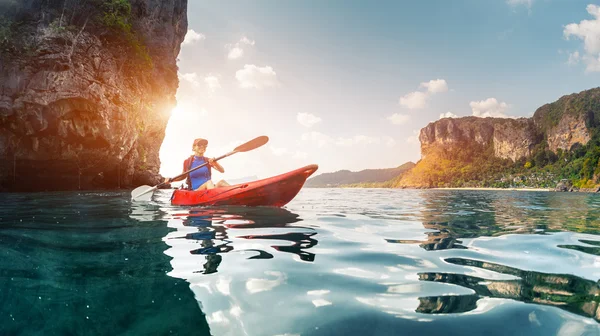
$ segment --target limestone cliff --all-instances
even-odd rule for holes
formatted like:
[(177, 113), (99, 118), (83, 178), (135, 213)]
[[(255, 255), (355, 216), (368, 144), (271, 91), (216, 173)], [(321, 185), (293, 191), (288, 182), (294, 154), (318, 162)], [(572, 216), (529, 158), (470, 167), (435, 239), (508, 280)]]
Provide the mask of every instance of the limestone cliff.
[(421, 130), (420, 135), (422, 159), (393, 186), (400, 187), (520, 187), (554, 188), (561, 180), (568, 180), (575, 189), (596, 190), (600, 182), (600, 87), (561, 97), (556, 101), (538, 108), (531, 118), (489, 118), (467, 117), (450, 119), (446, 118), (431, 123)]
[(544, 105), (535, 112), (532, 119), (538, 129), (545, 133), (549, 148), (554, 151), (558, 149), (568, 150), (576, 143), (580, 143), (584, 146), (591, 138), (591, 130), (600, 124), (600, 88), (596, 88), (578, 93), (564, 96), (554, 103)]
[(425, 157), (431, 148), (443, 146), (456, 146), (476, 144), (486, 147), (491, 146), (496, 157), (515, 161), (521, 158), (530, 156), (535, 146), (545, 142), (550, 150), (556, 153), (558, 149), (569, 150), (576, 142), (585, 145), (590, 141), (592, 134), (592, 129), (600, 123), (600, 87), (563, 97), (553, 103), (544, 105), (537, 110), (532, 118), (511, 119), (507, 118), (488, 118), (468, 117), (451, 119), (445, 118), (431, 123), (421, 130), (419, 138), (421, 143), (422, 156)]
[(428, 150), (433, 146), (445, 145), (460, 146), (466, 144), (477, 144), (485, 147), (492, 146), (494, 153), (497, 157), (516, 160), (524, 156), (528, 156), (539, 137), (531, 120), (523, 118), (519, 119), (486, 118), (470, 117), (466, 117), (458, 119), (445, 118), (435, 122), (431, 123), (420, 131), (419, 137), (423, 156), (427, 155)]
[(170, 110), (175, 105), (175, 95), (178, 84), (176, 58), (187, 29), (187, 0), (30, 0), (0, 2), (0, 190), (57, 190), (128, 187), (143, 184), (155, 184), (160, 178), (158, 172), (160, 165), (158, 156)]

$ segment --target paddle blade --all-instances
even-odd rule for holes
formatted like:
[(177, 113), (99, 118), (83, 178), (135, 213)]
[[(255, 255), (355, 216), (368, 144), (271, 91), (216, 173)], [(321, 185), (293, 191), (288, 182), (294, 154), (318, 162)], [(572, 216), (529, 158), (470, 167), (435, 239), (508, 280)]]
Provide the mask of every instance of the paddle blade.
[(262, 146), (268, 142), (270, 139), (266, 136), (260, 136), (243, 144), (239, 146), (234, 149), (234, 152), (245, 152), (256, 149), (257, 148)]
[(153, 187), (145, 185), (139, 187), (135, 189), (131, 192), (132, 198), (133, 201), (142, 202), (147, 202), (151, 200), (153, 193), (153, 191), (157, 189), (156, 187)]

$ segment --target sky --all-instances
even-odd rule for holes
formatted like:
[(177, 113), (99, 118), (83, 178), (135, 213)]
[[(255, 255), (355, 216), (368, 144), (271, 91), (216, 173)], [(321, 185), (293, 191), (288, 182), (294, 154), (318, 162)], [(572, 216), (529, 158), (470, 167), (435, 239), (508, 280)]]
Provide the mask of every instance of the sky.
[(317, 174), (347, 169), (352, 171), (396, 167), (408, 161), (417, 162), (420, 158), (419, 130), (442, 117), (531, 117), (536, 109), (565, 95), (600, 86), (600, 0), (462, 0), (378, 1), (306, 0), (216, 1), (190, 0), (188, 10), (189, 29), (178, 58), (180, 84), (177, 93), (177, 107), (172, 111), (160, 153), (162, 176), (174, 176), (182, 172), (182, 161), (190, 155), (193, 139), (201, 137), (209, 141), (206, 156), (216, 157), (229, 152), (238, 145), (264, 134), (271, 139), (265, 146), (250, 152), (236, 154), (220, 161), (226, 173), (214, 172), (213, 179), (238, 180), (269, 177), (310, 164), (319, 164)]

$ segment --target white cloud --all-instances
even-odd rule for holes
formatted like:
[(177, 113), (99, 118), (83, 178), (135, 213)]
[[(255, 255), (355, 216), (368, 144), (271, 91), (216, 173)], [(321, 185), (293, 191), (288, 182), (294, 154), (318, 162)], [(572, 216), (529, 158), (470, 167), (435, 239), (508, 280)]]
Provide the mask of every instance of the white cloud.
[(401, 105), (410, 109), (421, 109), (425, 107), (426, 106), (427, 94), (423, 92), (415, 91), (417, 92), (412, 92), (405, 95), (405, 96), (401, 97), (399, 102), (400, 104)]
[(389, 120), (394, 124), (397, 125), (401, 125), (406, 123), (410, 120), (410, 116), (406, 114), (394, 113), (394, 114), (386, 118)]
[(206, 37), (204, 34), (198, 33), (191, 29), (189, 29), (182, 44), (182, 46), (193, 44), (199, 41), (206, 39)]
[(240, 43), (241, 43), (253, 46), (255, 45), (255, 41), (253, 40), (248, 39), (245, 35), (239, 42)]
[(322, 119), (321, 118), (309, 113), (298, 113), (297, 116), (297, 121), (302, 125), (306, 127), (311, 127), (316, 124), (322, 121)]
[(437, 79), (435, 80), (431, 80), (428, 82), (421, 83), (420, 86), (421, 87), (427, 88), (428, 92), (431, 93), (438, 93), (447, 92), (448, 90), (448, 86), (445, 80), (443, 79)]
[(448, 118), (457, 118), (459, 117), (455, 114), (449, 111), (448, 112), (440, 114), (440, 115), (439, 119)]
[(213, 75), (209, 75), (204, 78), (205, 85), (206, 84), (211, 91), (215, 91), (217, 89), (221, 88), (220, 81), (219, 83), (219, 78)]
[(516, 6), (523, 5), (527, 7), (527, 8), (531, 8), (533, 4), (534, 0), (507, 0), (507, 4), (514, 7)]
[(280, 84), (278, 81), (277, 76), (275, 72), (272, 67), (268, 66), (262, 67), (258, 67), (252, 64), (253, 65), (246, 64), (243, 69), (238, 70), (236, 73), (236, 78), (242, 88), (250, 88), (263, 89), (263, 88), (279, 86)]
[[(573, 36), (584, 41), (584, 52), (581, 56), (577, 51), (577, 56), (573, 56), (573, 53), (569, 55), (569, 65), (573, 61), (581, 59), (586, 65), (586, 72), (593, 72), (600, 71), (600, 6), (589, 4), (586, 8), (587, 12), (594, 17), (594, 20), (582, 20), (579, 24), (575, 23), (568, 24), (563, 31), (564, 36), (567, 40)], [(577, 58), (573, 59), (572, 60), (572, 56)]]
[(239, 40), (239, 41), (232, 45), (233, 44), (227, 44), (225, 47), (229, 49), (228, 56), (227, 54), (228, 59), (233, 60), (241, 58), (244, 54), (244, 50), (241, 45), (255, 46), (255, 41), (250, 39), (245, 36)]
[(407, 143), (414, 144), (419, 144), (419, 142), (418, 135), (419, 137), (420, 130), (413, 130), (412, 133), (412, 135), (407, 138), (406, 141)]
[(179, 77), (183, 80), (184, 80), (192, 84), (197, 87), (200, 85), (200, 81), (198, 76), (197, 73), (189, 73), (181, 74), (180, 72)]
[(238, 47), (234, 47), (229, 51), (228, 55), (228, 59), (232, 60), (241, 58), (242, 57), (244, 52), (243, 49), (242, 49)]
[(432, 95), (448, 91), (448, 87), (447, 82), (443, 79), (435, 79), (428, 82), (424, 82), (420, 84), (419, 88), (425, 88), (428, 90), (425, 92), (419, 91), (415, 91), (407, 94), (401, 97), (399, 101), (399, 104), (409, 109), (422, 109), (426, 107), (428, 98)]
[(572, 53), (569, 53), (569, 57), (567, 63), (567, 64), (571, 65), (575, 65), (578, 64), (581, 58), (581, 57), (578, 51), (576, 51)]
[(600, 72), (600, 55), (596, 58), (589, 57), (584, 57), (584, 61), (585, 60), (587, 64), (586, 71), (591, 72)]
[(505, 113), (509, 106), (507, 103), (503, 102), (502, 103), (498, 102), (496, 98), (490, 98), (480, 101), (474, 101), (470, 102), (470, 106), (472, 110), (474, 116), (481, 117), (495, 117), (504, 118), (508, 117)]

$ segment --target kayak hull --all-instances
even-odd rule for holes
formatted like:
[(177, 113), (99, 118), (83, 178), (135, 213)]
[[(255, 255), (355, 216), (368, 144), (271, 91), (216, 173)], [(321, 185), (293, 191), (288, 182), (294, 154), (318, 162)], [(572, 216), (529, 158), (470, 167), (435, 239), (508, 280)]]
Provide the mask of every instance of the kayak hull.
[(286, 173), (261, 180), (229, 186), (199, 191), (194, 191), (179, 189), (175, 190), (171, 199), (171, 205), (186, 206), (199, 205), (210, 206), (231, 205), (254, 206), (270, 206), (281, 207), (288, 203), (296, 196), (303, 186), (307, 178), (313, 174), (319, 167), (313, 164)]

